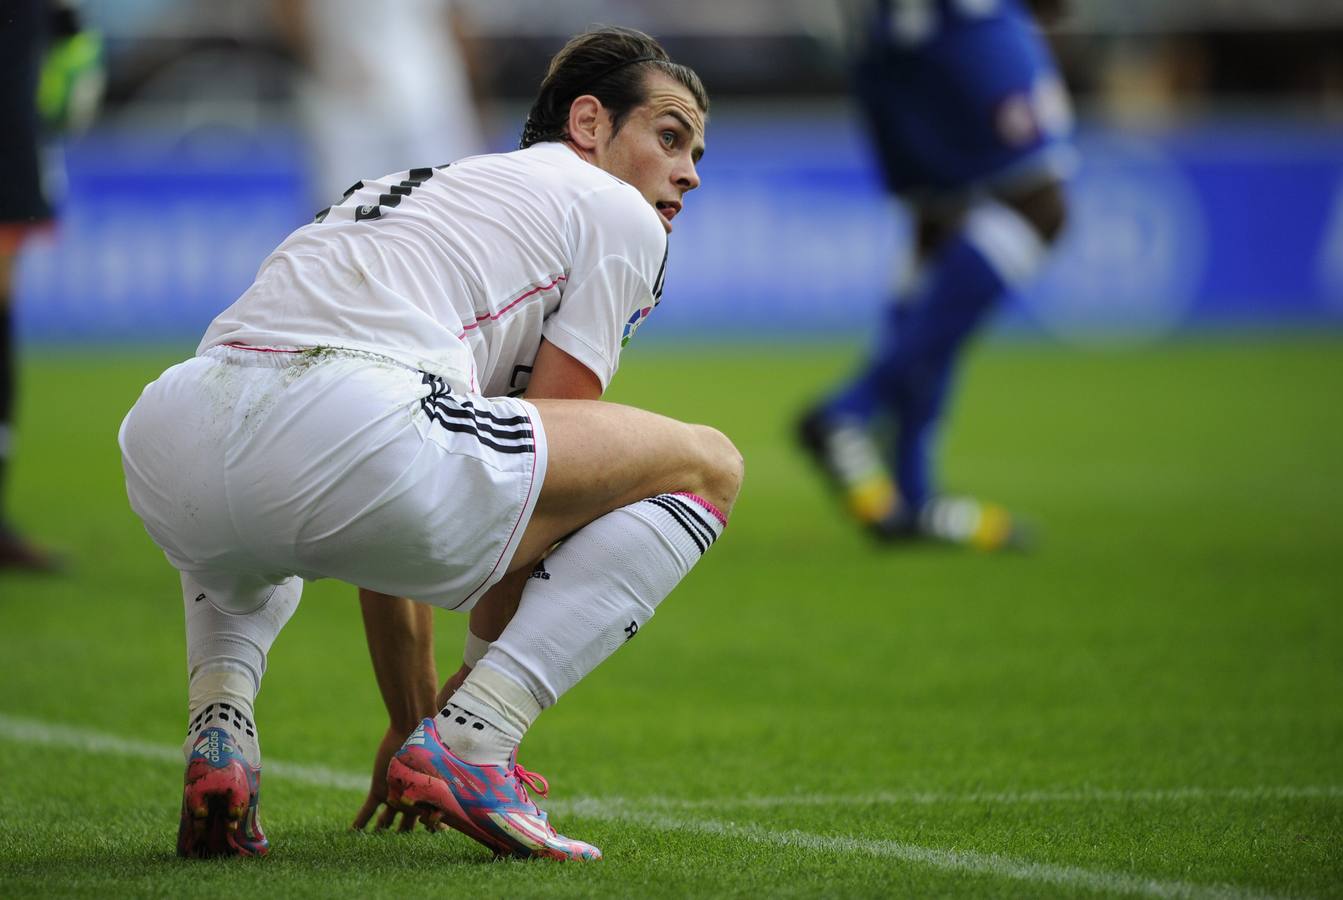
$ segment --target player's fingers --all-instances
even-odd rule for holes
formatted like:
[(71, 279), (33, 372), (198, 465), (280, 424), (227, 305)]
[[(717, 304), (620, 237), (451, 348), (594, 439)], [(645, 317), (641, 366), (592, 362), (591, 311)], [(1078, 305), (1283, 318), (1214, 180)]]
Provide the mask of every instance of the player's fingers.
[(433, 812), (426, 812), (421, 814), (421, 819), (426, 829), (431, 832), (436, 832), (444, 830), (449, 827), (442, 822), (442, 813), (435, 811)]
[(397, 829), (398, 833), (406, 833), (412, 831), (419, 817), (412, 811), (402, 811), (400, 822)]
[(350, 827), (355, 830), (364, 830), (378, 805), (378, 801), (371, 797), (362, 804), (355, 817)]
[(389, 828), (393, 825), (397, 812), (396, 808), (389, 806), (385, 806), (379, 816), (376, 825), (377, 830), (385, 830)]

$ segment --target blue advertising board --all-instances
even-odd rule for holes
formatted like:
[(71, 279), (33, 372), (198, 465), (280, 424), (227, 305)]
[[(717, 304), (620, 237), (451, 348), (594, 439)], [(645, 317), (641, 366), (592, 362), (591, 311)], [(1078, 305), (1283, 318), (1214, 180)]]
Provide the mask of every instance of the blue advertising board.
[[(1072, 217), (1060, 247), (1039, 283), (1006, 305), (998, 326), (1079, 340), (1148, 339), (1196, 327), (1227, 325), (1343, 325), (1343, 132), (1259, 120), (1145, 132), (1091, 126), (1078, 137), (1083, 164), (1070, 190)], [(26, 248), (18, 271), (19, 325), (27, 339), (125, 341), (193, 338), (249, 284), (262, 258), (325, 202), (306, 195), (302, 137), (284, 128), (258, 131), (212, 130), (182, 136), (106, 130), (88, 135), (66, 152), (70, 188), (59, 227)], [(640, 337), (796, 337), (852, 334), (867, 328), (906, 264), (906, 222), (895, 204), (884, 196), (860, 129), (842, 108), (816, 111), (716, 110), (701, 171), (703, 182), (675, 223), (663, 302)]]

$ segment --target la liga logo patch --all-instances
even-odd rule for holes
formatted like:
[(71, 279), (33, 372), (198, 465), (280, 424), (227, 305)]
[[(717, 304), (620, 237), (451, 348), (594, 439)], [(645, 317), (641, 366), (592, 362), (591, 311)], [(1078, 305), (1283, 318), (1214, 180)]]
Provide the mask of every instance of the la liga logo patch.
[(621, 341), (622, 348), (628, 344), (637, 329), (653, 310), (654, 306), (648, 306), (636, 311), (625, 324)]

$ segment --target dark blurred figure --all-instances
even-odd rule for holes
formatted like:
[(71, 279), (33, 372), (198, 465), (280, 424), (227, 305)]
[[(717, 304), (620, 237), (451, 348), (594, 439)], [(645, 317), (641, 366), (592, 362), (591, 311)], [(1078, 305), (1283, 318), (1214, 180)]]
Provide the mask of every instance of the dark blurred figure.
[(96, 75), (99, 52), (98, 38), (81, 31), (73, 8), (46, 0), (6, 0), (0, 7), (0, 171), (5, 175), (0, 180), (0, 568), (49, 571), (57, 567), (53, 556), (20, 536), (6, 514), (5, 497), (12, 444), (16, 385), (16, 356), (12, 294), (17, 255), (26, 237), (51, 222), (53, 213), (47, 189), (49, 180), (42, 168), (42, 132), (75, 124), (99, 92)]
[[(926, 538), (992, 550), (1022, 545), (1023, 527), (1003, 508), (970, 498), (939, 495), (933, 477), (934, 442), (947, 405), (955, 368), (972, 335), (1006, 292), (1036, 275), (1065, 220), (1064, 181), (1074, 166), (1069, 101), (1050, 54), (1023, 0), (877, 0), (865, 3), (853, 82), (889, 188), (911, 207), (915, 232), (914, 265), (883, 318), (875, 347), (858, 373), (806, 413), (800, 424), (801, 441), (836, 487), (851, 514), (875, 535), (888, 540)], [(875, 436), (875, 425), (885, 417), (895, 429), (889, 455)], [(1040, 2), (1039, 12), (1057, 13), (1058, 2)]]

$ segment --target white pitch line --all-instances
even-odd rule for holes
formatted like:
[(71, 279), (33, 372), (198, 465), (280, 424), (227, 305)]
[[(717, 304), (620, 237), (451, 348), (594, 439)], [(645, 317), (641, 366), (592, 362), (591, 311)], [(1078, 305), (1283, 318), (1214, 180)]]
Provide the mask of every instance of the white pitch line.
[[(1218, 800), (1241, 801), (1311, 799), (1343, 799), (1343, 786), (1262, 786), (1232, 788), (1102, 789), (1002, 792), (907, 792), (889, 791), (848, 794), (792, 794), (699, 800), (653, 796), (637, 798), (608, 797), (577, 798), (558, 803), (575, 814), (598, 816), (612, 809), (679, 811), (797, 807), (905, 805), (1004, 805), (1093, 802), (1116, 803), (1158, 803), (1191, 800)], [(123, 738), (82, 729), (0, 714), (0, 737), (23, 743), (80, 747), (120, 755), (167, 762), (182, 762), (181, 749)], [(268, 775), (319, 787), (356, 791), (367, 790), (368, 777), (311, 765), (267, 759), (265, 765)]]
[[(1162, 789), (1121, 789), (1083, 788), (1061, 790), (985, 791), (955, 792), (883, 791), (846, 794), (805, 793), (773, 795), (749, 795), (736, 798), (690, 799), (652, 795), (628, 800), (640, 807), (671, 811), (738, 809), (771, 809), (779, 807), (1001, 805), (1065, 804), (1076, 803), (1167, 803), (1187, 801), (1234, 801), (1241, 802), (1306, 799), (1343, 800), (1343, 786), (1259, 786), (1222, 788), (1187, 787)], [(609, 802), (594, 797), (597, 803)]]
[(39, 721), (0, 714), (0, 736), (14, 742), (36, 745), (72, 747), (155, 761), (183, 763), (184, 759), (181, 749), (164, 745), (120, 738), (86, 729), (50, 724)]
[[(988, 853), (930, 848), (896, 841), (815, 834), (797, 830), (777, 830), (710, 819), (679, 819), (658, 811), (709, 807), (708, 801), (677, 801), (671, 798), (650, 798), (646, 801), (623, 798), (587, 798), (554, 805), (576, 815), (619, 821), (664, 831), (687, 831), (788, 849), (837, 854), (853, 854), (889, 858), (939, 869), (1083, 890), (1166, 898), (1225, 898), (1229, 900), (1267, 900), (1268, 895), (1230, 885), (1208, 885), (1036, 862)], [(181, 748), (122, 738), (80, 728), (0, 714), (0, 738), (22, 744), (81, 748), (158, 762), (183, 763)], [(1249, 788), (1220, 792), (1189, 789), (1173, 791), (1102, 791), (1038, 792), (1040, 798), (1025, 802), (1050, 802), (1063, 797), (1126, 800), (1136, 794), (1150, 800), (1169, 797), (1227, 798), (1343, 797), (1338, 788)], [(268, 775), (313, 786), (350, 791), (367, 790), (367, 777), (316, 766), (267, 759), (265, 766)], [(725, 805), (767, 807), (794, 805), (822, 805), (822, 794), (790, 797), (754, 797), (717, 805), (721, 810)], [(889, 793), (830, 798), (833, 804), (860, 802), (901, 802), (915, 796), (930, 804), (939, 796), (951, 800), (959, 795)], [(1024, 794), (982, 794), (984, 798), (1036, 797), (1031, 791)]]
[[(627, 818), (631, 823), (675, 831), (687, 831), (754, 842), (794, 850), (805, 850), (824, 853), (866, 855), (893, 859), (938, 869), (1049, 885), (1061, 888), (1162, 898), (1187, 898), (1191, 900), (1270, 900), (1271, 895), (1231, 885), (1208, 885), (1036, 862), (976, 851), (937, 849), (895, 841), (820, 835), (796, 830), (774, 830), (759, 826), (709, 820), (683, 821), (654, 816), (632, 814)], [(898, 894), (899, 884), (892, 883), (891, 889)]]
[[(0, 738), (33, 745), (73, 747), (147, 760), (185, 764), (182, 748), (122, 738), (85, 729), (15, 717), (0, 713)], [(325, 767), (279, 761), (267, 758), (264, 763), (266, 775), (318, 787), (354, 791), (367, 791), (370, 777), (332, 770)]]

